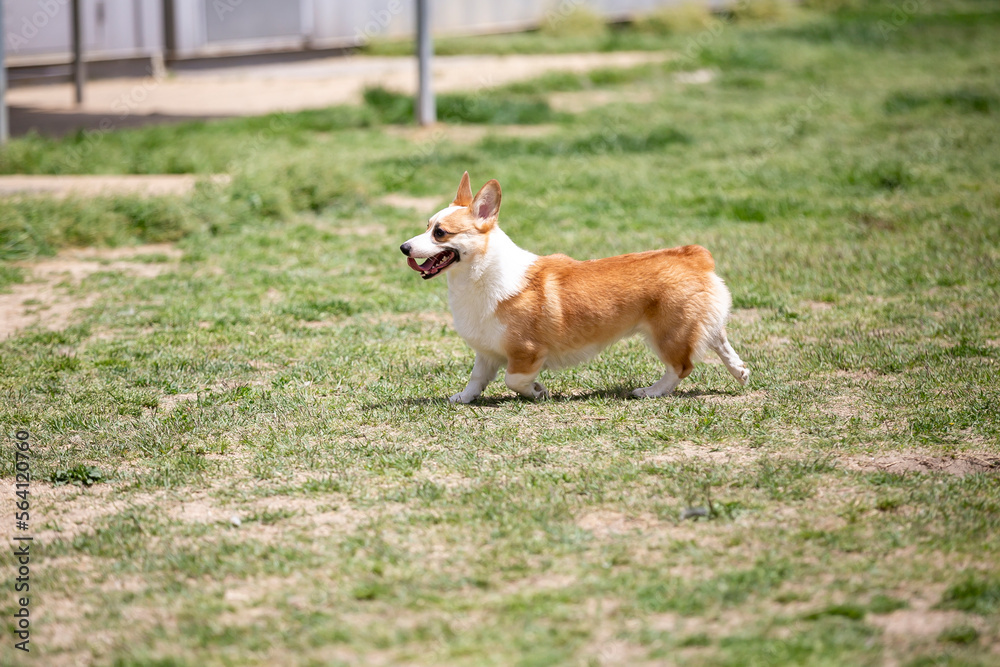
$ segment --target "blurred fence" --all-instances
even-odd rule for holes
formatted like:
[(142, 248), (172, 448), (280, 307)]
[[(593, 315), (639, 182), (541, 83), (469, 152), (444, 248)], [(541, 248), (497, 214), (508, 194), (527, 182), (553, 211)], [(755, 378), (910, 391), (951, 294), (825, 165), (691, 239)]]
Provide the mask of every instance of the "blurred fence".
[[(82, 0), (83, 48), (87, 60), (95, 61), (153, 57), (163, 54), (173, 59), (354, 46), (376, 39), (410, 36), (415, 30), (415, 0)], [(681, 5), (682, 0), (432, 0), (432, 26), (435, 34), (478, 34), (519, 30), (561, 20), (582, 5), (610, 19), (622, 19), (666, 5)], [(71, 61), (70, 26), (70, 0), (3, 0), (8, 66), (57, 64)], [(698, 0), (711, 5), (711, 0)]]

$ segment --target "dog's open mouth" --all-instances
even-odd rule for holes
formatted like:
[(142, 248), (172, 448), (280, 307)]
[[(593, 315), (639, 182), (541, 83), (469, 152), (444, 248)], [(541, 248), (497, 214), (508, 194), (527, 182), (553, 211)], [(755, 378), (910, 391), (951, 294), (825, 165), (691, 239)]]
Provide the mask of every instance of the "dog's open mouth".
[(429, 279), (435, 276), (447, 267), (460, 259), (458, 253), (451, 249), (447, 249), (442, 252), (428, 259), (422, 264), (418, 264), (414, 258), (409, 257), (407, 263), (411, 268), (420, 272), (423, 279)]

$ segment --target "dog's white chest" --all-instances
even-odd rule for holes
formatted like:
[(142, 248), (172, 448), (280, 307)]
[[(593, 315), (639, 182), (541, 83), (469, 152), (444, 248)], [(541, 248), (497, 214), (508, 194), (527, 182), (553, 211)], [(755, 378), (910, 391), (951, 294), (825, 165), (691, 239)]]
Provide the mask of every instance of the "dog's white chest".
[(514, 245), (501, 230), (497, 229), (491, 233), (489, 249), (485, 255), (467, 263), (460, 262), (449, 270), (449, 302), (456, 330), (473, 349), (497, 356), (504, 356), (503, 343), (506, 327), (495, 314), (500, 303), (518, 293), (524, 288), (526, 275), (537, 256)]
[(505, 327), (495, 315), (496, 302), (487, 298), (478, 290), (468, 285), (451, 285), (449, 287), (449, 304), (453, 317), (455, 329), (464, 340), (475, 350), (502, 356)]

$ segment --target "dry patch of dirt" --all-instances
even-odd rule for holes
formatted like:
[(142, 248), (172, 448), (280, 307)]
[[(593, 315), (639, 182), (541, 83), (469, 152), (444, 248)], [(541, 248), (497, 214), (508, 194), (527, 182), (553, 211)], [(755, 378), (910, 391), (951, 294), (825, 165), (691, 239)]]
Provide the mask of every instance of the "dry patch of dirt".
[(427, 311), (412, 313), (385, 313), (372, 316), (368, 319), (370, 323), (392, 324), (399, 325), (409, 324), (415, 322), (437, 326), (453, 326), (453, 321), (449, 311)]
[(643, 531), (661, 522), (651, 515), (630, 516), (611, 510), (592, 510), (579, 517), (576, 522), (577, 526), (585, 530), (592, 532), (595, 537), (602, 538), (612, 535), (639, 531)]
[(243, 522), (236, 529), (241, 537), (266, 542), (277, 542), (286, 538), (289, 530), (303, 529), (308, 531), (311, 538), (324, 538), (349, 533), (373, 517), (373, 512), (352, 507), (340, 495), (324, 495), (316, 497), (298, 497), (282, 495), (269, 497), (247, 504), (234, 505), (227, 511), (215, 514), (229, 521), (235, 516), (243, 520), (258, 513), (293, 513), (293, 516), (282, 516), (273, 521)]
[[(865, 403), (865, 397), (862, 391), (849, 390), (828, 398), (825, 403), (820, 409), (826, 413), (845, 420), (870, 415), (870, 411)], [(889, 375), (883, 375), (870, 371), (847, 371), (841, 370), (822, 377), (826, 377), (841, 381), (846, 380), (851, 385), (857, 387), (870, 387), (873, 383), (890, 384), (896, 382), (899, 378)], [(883, 429), (888, 428), (888, 424), (884, 423), (878, 428)]]
[(215, 523), (227, 520), (234, 514), (229, 511), (207, 493), (195, 493), (182, 498), (174, 505), (167, 508), (167, 517), (185, 523)]
[(46, 596), (39, 609), (37, 628), (32, 634), (32, 643), (46, 648), (45, 664), (55, 667), (83, 665), (92, 664), (93, 656), (102, 652), (101, 647), (107, 648), (111, 645), (113, 633), (109, 630), (96, 631), (92, 626), (85, 630), (83, 619), (98, 612), (93, 606), (78, 599), (52, 596)]
[(753, 623), (754, 617), (742, 611), (723, 611), (712, 616), (686, 617), (677, 613), (668, 612), (653, 614), (649, 617), (649, 626), (653, 629), (680, 635), (691, 634), (705, 634), (716, 637), (725, 637), (735, 634)]
[[(752, 403), (761, 404), (768, 400), (768, 392), (765, 390), (758, 390), (747, 392), (742, 392), (737, 389), (730, 393), (715, 393), (699, 395), (694, 393), (691, 397), (700, 397), (706, 402), (712, 404), (726, 405)], [(727, 370), (725, 375), (729, 376)]]
[(126, 503), (116, 503), (113, 498), (120, 488), (114, 484), (99, 484), (88, 487), (83, 487), (76, 485), (61, 485), (57, 486), (35, 480), (31, 489), (41, 516), (46, 518), (45, 527), (34, 534), (36, 539), (44, 543), (59, 539), (69, 539), (92, 530), (95, 524), (105, 517), (120, 511), (126, 507)]
[[(365, 89), (379, 86), (413, 95), (418, 85), (417, 69), (410, 57), (337, 56), (307, 61), (179, 73), (148, 87), (148, 79), (120, 78), (90, 81), (83, 107), (74, 107), (69, 84), (22, 86), (8, 91), (9, 104), (57, 113), (90, 113), (102, 115), (125, 95), (141, 86), (148, 93), (132, 110), (135, 116), (158, 114), (181, 116), (250, 116), (360, 103)], [(538, 76), (549, 71), (585, 72), (597, 68), (628, 68), (663, 62), (676, 56), (668, 52), (631, 52), (438, 56), (433, 59), (434, 88), (439, 92), (460, 91), (468, 93)]]
[(391, 193), (380, 198), (380, 202), (386, 205), (398, 208), (414, 210), (420, 212), (428, 212), (442, 208), (442, 198), (437, 196), (428, 196), (424, 197), (414, 196), (396, 193)]
[(641, 623), (638, 619), (619, 616), (621, 602), (612, 598), (588, 598), (581, 609), (582, 613), (592, 620), (593, 632), (590, 640), (580, 653), (588, 658), (589, 664), (608, 665), (633, 665), (648, 664), (643, 660), (649, 649), (617, 637), (624, 631), (634, 634), (642, 628)]
[(893, 376), (889, 375), (883, 375), (873, 371), (854, 371), (838, 370), (831, 374), (832, 377), (839, 378), (849, 379), (860, 383), (869, 382), (876, 380), (887, 380), (891, 381), (897, 379)]
[(918, 472), (943, 473), (961, 476), (979, 473), (1000, 474), (1000, 455), (988, 453), (965, 453), (946, 456), (931, 456), (914, 453), (905, 453), (864, 457), (854, 457), (842, 459), (845, 468), (853, 470), (868, 471), (883, 471), (897, 473)]
[(656, 97), (656, 92), (647, 88), (640, 89), (616, 90), (589, 90), (552, 93), (548, 97), (549, 104), (553, 110), (561, 112), (578, 113), (614, 103), (624, 103), (647, 104), (653, 102)]
[(157, 409), (164, 412), (168, 412), (174, 409), (183, 402), (197, 400), (198, 394), (196, 393), (181, 393), (183, 394), (165, 395), (159, 398)]
[[(473, 144), (488, 136), (528, 138), (545, 137), (558, 129), (556, 125), (549, 124), (527, 125), (468, 125), (439, 123), (427, 126), (387, 126), (383, 129), (387, 134), (405, 139), (421, 145), (432, 146), (443, 141), (461, 144)], [(416, 200), (430, 199), (432, 205), (442, 204), (440, 197), (423, 198), (419, 196)], [(388, 195), (383, 201), (388, 199), (393, 195)]]
[[(251, 362), (251, 366), (261, 371), (261, 376), (250, 380), (239, 381), (227, 380), (220, 381), (204, 387), (200, 392), (208, 395), (213, 393), (230, 391), (242, 386), (255, 387), (266, 387), (277, 371), (269, 365)], [(151, 410), (161, 412), (168, 412), (176, 408), (183, 403), (197, 400), (199, 392), (187, 392), (176, 394), (165, 394), (158, 397), (158, 405)]]
[(602, 667), (646, 665), (646, 664), (660, 664), (643, 660), (648, 653), (648, 648), (635, 643), (615, 638), (605, 631), (600, 631), (581, 653), (588, 657), (588, 664), (596, 664)]
[(678, 83), (692, 85), (703, 85), (709, 83), (717, 78), (718, 72), (711, 69), (699, 69), (694, 71), (684, 72), (678, 72), (674, 78)]
[[(354, 316), (352, 321), (368, 325), (373, 324), (389, 324), (397, 326), (402, 326), (417, 322), (428, 325), (453, 327), (451, 316), (446, 310), (439, 312), (401, 313), (393, 313), (373, 315), (365, 314)], [(329, 319), (306, 322), (300, 322), (298, 326), (309, 329), (321, 329), (342, 326), (344, 319)]]
[(802, 303), (804, 307), (814, 312), (823, 312), (832, 310), (834, 306), (830, 302), (811, 301), (807, 300)]
[[(351, 508), (340, 494), (324, 494), (306, 497), (281, 494), (244, 500), (216, 498), (215, 493), (239, 483), (226, 476), (209, 488), (195, 490), (188, 488), (132, 493), (115, 484), (101, 484), (86, 488), (72, 485), (55, 486), (39, 482), (33, 487), (38, 511), (52, 525), (36, 533), (36, 539), (46, 543), (90, 532), (109, 516), (131, 509), (156, 511), (158, 519), (187, 524), (223, 524), (220, 529), (239, 539), (269, 542), (288, 539), (288, 529), (304, 531), (317, 540), (343, 535), (382, 511)], [(77, 578), (116, 601), (122, 594), (135, 593), (138, 597), (120, 607), (120, 622), (94, 633), (91, 620), (102, 618), (103, 610), (81, 601), (72, 601), (54, 595), (46, 596), (40, 607), (39, 642), (50, 649), (46, 664), (59, 665), (89, 664), (105, 655), (125, 630), (119, 624), (127, 625), (133, 635), (139, 636), (157, 626), (176, 633), (176, 610), (151, 607), (142, 603), (144, 591), (158, 587), (151, 574), (136, 575), (106, 574), (106, 562), (81, 555), (46, 559), (39, 565), (41, 573), (52, 572)], [(276, 595), (294, 605), (308, 606), (304, 598), (287, 597), (287, 592), (307, 590), (298, 574), (285, 578), (277, 577), (242, 580), (231, 579), (226, 582), (225, 599), (234, 609), (222, 614), (222, 624), (240, 626), (262, 622), (273, 615), (274, 606), (269, 603)], [(277, 518), (272, 522), (245, 520), (265, 512), (276, 512)], [(297, 483), (316, 476), (303, 472), (281, 482)], [(163, 538), (182, 545), (188, 537), (170, 537), (174, 527)], [(242, 526), (232, 526), (231, 517), (243, 516)], [(216, 539), (216, 533), (206, 539)]]
[(184, 196), (191, 193), (198, 182), (204, 179), (215, 185), (225, 186), (230, 183), (231, 177), (227, 175), (213, 175), (208, 177), (184, 174), (157, 174), (153, 175), (22, 175), (0, 176), (0, 198), (19, 196), (44, 196), (62, 198), (71, 196), (90, 197), (125, 194), (143, 196)]
[(433, 483), (443, 487), (448, 490), (461, 489), (468, 489), (473, 486), (474, 480), (466, 476), (455, 473), (442, 472), (438, 470), (436, 464), (432, 461), (425, 465), (423, 469), (419, 474), (415, 475), (415, 479), (422, 479)]
[[(290, 577), (279, 577), (275, 576), (255, 577), (244, 579), (229, 577), (225, 580), (223, 599), (228, 603), (239, 605), (241, 614), (249, 610), (248, 608), (263, 603), (272, 595), (279, 595), (300, 587), (291, 585), (300, 583), (301, 576), (294, 574)], [(242, 618), (232, 618), (228, 624), (242, 624), (246, 620)]]
[(742, 324), (753, 324), (762, 320), (763, 316), (761, 309), (757, 308), (743, 308), (741, 309), (736, 309), (731, 311), (730, 316), (730, 320)]
[(56, 331), (64, 329), (71, 323), (73, 314), (79, 309), (91, 306), (96, 301), (98, 294), (89, 294), (70, 298), (49, 282), (37, 282), (23, 285), (16, 285), (9, 294), (0, 294), (0, 341), (22, 329), (35, 325), (47, 330)]
[(317, 222), (313, 224), (318, 230), (339, 236), (347, 237), (354, 236), (362, 237), (379, 236), (383, 236), (388, 232), (385, 226), (377, 223), (363, 224), (340, 224), (336, 225), (326, 222)]
[[(253, 538), (257, 532), (269, 533), (278, 527), (304, 527), (316, 530), (318, 536), (350, 529), (372, 517), (372, 512), (350, 507), (341, 494), (324, 494), (300, 496), (283, 493), (249, 500), (224, 500), (216, 497), (217, 491), (233, 488), (233, 477), (225, 477), (208, 488), (193, 490), (189, 488), (137, 493), (121, 493), (125, 487), (117, 483), (104, 483), (86, 487), (75, 485), (55, 485), (39, 482), (33, 488), (40, 512), (51, 526), (35, 534), (41, 540), (69, 539), (91, 531), (107, 517), (132, 509), (154, 512), (157, 518), (187, 524), (230, 524), (234, 516), (241, 520), (240, 531)], [(248, 518), (264, 513), (284, 513), (292, 516), (281, 516), (272, 523), (247, 522)], [(302, 484), (317, 476), (313, 474), (296, 474), (284, 482)], [(247, 462), (238, 460), (238, 452), (229, 452), (225, 457), (227, 461), (245, 469)]]
[[(99, 294), (69, 295), (66, 287), (75, 285), (91, 274), (103, 271), (120, 272), (141, 278), (152, 278), (175, 267), (182, 253), (171, 244), (148, 244), (150, 245), (111, 249), (74, 249), (62, 251), (54, 258), (18, 263), (20, 267), (27, 270), (31, 276), (28, 282), (13, 286), (10, 293), (0, 294), (0, 339), (7, 338), (19, 330), (32, 326), (38, 326), (47, 330), (60, 330), (71, 324), (75, 311), (93, 305)], [(140, 261), (147, 256), (166, 257), (167, 262)]]
[(529, 593), (529, 594), (544, 590), (556, 590), (569, 587), (578, 581), (577, 576), (568, 573), (546, 572), (533, 575), (523, 579), (511, 582), (500, 590), (503, 594)]
[(715, 446), (698, 445), (687, 441), (681, 441), (670, 445), (666, 451), (645, 458), (644, 462), (655, 464), (664, 463), (674, 463), (691, 459), (711, 462), (715, 464), (730, 463), (741, 465), (750, 464), (756, 461), (765, 452), (761, 450), (730, 444)]
[(765, 339), (764, 344), (767, 347), (771, 349), (780, 348), (792, 344), (792, 339), (785, 336), (778, 336), (770, 335)]
[(932, 641), (943, 631), (948, 628), (968, 621), (968, 616), (960, 611), (902, 609), (880, 616), (874, 616), (868, 621), (873, 625), (882, 629), (884, 637), (889, 645), (906, 645), (912, 643), (915, 638)]
[(855, 395), (848, 394), (836, 396), (830, 399), (824, 408), (825, 412), (842, 419), (848, 419), (858, 417), (864, 410), (859, 397)]
[(887, 654), (886, 665), (905, 664), (913, 649), (935, 643), (944, 631), (957, 626), (970, 626), (976, 629), (984, 640), (995, 641), (996, 627), (986, 619), (977, 615), (954, 610), (941, 610), (932, 608), (944, 591), (944, 585), (930, 584), (918, 591), (900, 592), (899, 597), (908, 599), (911, 607), (880, 615), (868, 615), (867, 622), (880, 629)]

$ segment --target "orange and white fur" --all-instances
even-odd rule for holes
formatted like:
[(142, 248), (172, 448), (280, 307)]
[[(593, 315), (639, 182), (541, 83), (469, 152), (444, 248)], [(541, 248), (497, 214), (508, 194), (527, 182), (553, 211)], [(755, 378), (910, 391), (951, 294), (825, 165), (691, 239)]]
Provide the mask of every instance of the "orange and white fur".
[[(468, 172), (464, 173), (452, 205), (431, 216), (425, 232), (405, 242), (400, 248), (411, 266), (426, 279), (447, 272), (450, 304), (456, 330), (476, 352), (471, 377), (465, 389), (448, 400), (464, 404), (475, 400), (506, 365), (505, 385), (519, 394), (532, 399), (547, 398), (547, 389), (535, 379), (541, 370), (571, 366), (590, 359), (614, 341), (640, 332), (666, 367), (663, 376), (652, 385), (632, 391), (637, 398), (669, 395), (708, 349), (716, 352), (735, 379), (745, 385), (750, 372), (727, 340), (725, 328), (732, 299), (723, 281), (714, 272), (714, 261), (707, 249), (692, 245), (579, 262), (564, 255), (537, 256), (515, 245), (497, 224), (502, 194), (498, 181), (490, 180), (473, 197)], [(428, 258), (421, 266), (414, 260)]]

